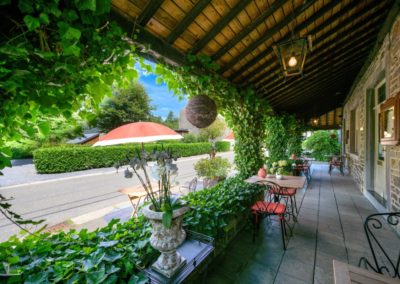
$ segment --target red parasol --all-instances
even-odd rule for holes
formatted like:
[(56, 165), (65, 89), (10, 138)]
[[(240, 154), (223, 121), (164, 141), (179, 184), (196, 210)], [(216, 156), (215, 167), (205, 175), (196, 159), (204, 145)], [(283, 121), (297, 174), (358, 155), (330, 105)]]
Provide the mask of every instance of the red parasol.
[(149, 122), (137, 122), (124, 125), (114, 129), (108, 133), (100, 137), (98, 142), (97, 142), (92, 146), (104, 146), (121, 144), (132, 143), (137, 143), (152, 142), (160, 140), (167, 140), (182, 139), (183, 137), (173, 130), (163, 125), (157, 123)]

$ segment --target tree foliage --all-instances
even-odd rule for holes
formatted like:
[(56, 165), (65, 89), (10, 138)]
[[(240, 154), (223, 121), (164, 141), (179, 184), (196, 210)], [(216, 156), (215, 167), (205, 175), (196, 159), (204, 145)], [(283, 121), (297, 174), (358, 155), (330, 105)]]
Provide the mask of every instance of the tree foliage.
[(311, 151), (311, 155), (317, 160), (324, 161), (328, 160), (332, 155), (336, 155), (340, 153), (340, 145), (337, 136), (335, 132), (328, 131), (324, 131), (320, 130), (321, 131), (316, 131), (309, 137), (303, 142), (303, 147), (307, 150)]
[(136, 82), (133, 82), (126, 88), (116, 90), (114, 95), (106, 100), (102, 105), (97, 120), (97, 125), (102, 132), (108, 132), (113, 129), (127, 123), (142, 121), (149, 121), (152, 117), (151, 112), (154, 108), (150, 106), (150, 99), (146, 91), (142, 85)]
[(93, 117), (93, 111), (99, 104), (105, 95), (111, 95), (112, 86), (124, 87), (138, 76), (134, 67), (135, 57), (133, 53), (135, 49), (120, 27), (109, 19), (111, 4), (109, 0), (87, 1), (68, 1), (52, 0), (48, 1), (21, 0), (17, 1), (2, 1), (0, 64), (0, 155), (0, 169), (10, 165), (11, 150), (4, 146), (5, 141), (19, 140), (39, 132), (48, 135), (49, 123), (38, 119), (40, 114), (52, 116), (60, 115), (69, 117), (76, 112), (83, 117)]
[(202, 138), (207, 141), (210, 140), (214, 140), (219, 137), (221, 137), (224, 133), (227, 127), (226, 123), (225, 122), (221, 117), (217, 117), (215, 121), (210, 125), (209, 126), (202, 129), (200, 131), (199, 135), (205, 138)]
[(167, 116), (164, 121), (161, 121), (161, 123), (165, 124), (165, 125), (174, 130), (179, 128), (179, 121), (178, 117), (175, 117), (173, 111), (169, 111), (168, 115)]

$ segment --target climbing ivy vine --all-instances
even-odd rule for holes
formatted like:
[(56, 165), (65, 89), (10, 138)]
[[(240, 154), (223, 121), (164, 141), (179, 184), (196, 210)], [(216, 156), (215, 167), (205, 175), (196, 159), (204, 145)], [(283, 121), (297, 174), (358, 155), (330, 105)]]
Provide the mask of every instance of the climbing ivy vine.
[(301, 143), (302, 145), (302, 134), (305, 130), (304, 123), (301, 121), (296, 119), (294, 115), (285, 114), (281, 114), (268, 117), (265, 124), (266, 130), (266, 137), (265, 141), (266, 147), (269, 152), (269, 159), (272, 161), (276, 161), (288, 159), (291, 154), (295, 154), (299, 157), (302, 151)]
[(2, 12), (1, 22), (0, 73), (0, 153), (0, 169), (10, 165), (11, 150), (4, 146), (4, 141), (17, 141), (25, 137), (32, 136), (36, 133), (48, 134), (49, 126), (47, 122), (37, 120), (43, 115), (62, 115), (68, 118), (77, 112), (81, 117), (90, 118), (94, 116), (93, 109), (97, 108), (104, 96), (111, 95), (113, 86), (125, 87), (131, 81), (139, 77), (133, 66), (136, 60), (134, 53), (135, 47), (118, 25), (109, 20), (111, 1), (103, 0), (64, 1), (60, 0), (29, 0), (9, 1), (0, 1)]
[(209, 96), (216, 102), (220, 113), (224, 116), (235, 135), (235, 163), (237, 168), (242, 176), (248, 176), (254, 174), (263, 164), (264, 160), (263, 147), (265, 136), (265, 125), (267, 117), (271, 114), (271, 109), (267, 102), (261, 99), (250, 89), (240, 90), (216, 73), (218, 66), (205, 56), (189, 56), (188, 59), (190, 65), (181, 67), (172, 67), (161, 64), (156, 65), (154, 72), (158, 77), (158, 83), (165, 82), (170, 90), (172, 90), (179, 98), (186, 94), (190, 97), (202, 94)]

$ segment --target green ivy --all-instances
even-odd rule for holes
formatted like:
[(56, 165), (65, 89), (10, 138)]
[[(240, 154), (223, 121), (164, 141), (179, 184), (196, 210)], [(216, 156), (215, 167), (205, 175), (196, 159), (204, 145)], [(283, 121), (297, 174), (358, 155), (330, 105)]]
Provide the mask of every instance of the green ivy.
[(255, 174), (259, 168), (263, 165), (264, 158), (264, 154), (262, 150), (265, 136), (265, 123), (268, 116), (271, 112), (271, 108), (266, 100), (262, 99), (258, 96), (250, 89), (240, 90), (216, 73), (218, 66), (205, 56), (189, 56), (188, 61), (193, 65), (178, 67), (173, 67), (161, 64), (156, 65), (154, 72), (158, 76), (157, 81), (160, 83), (165, 82), (170, 90), (173, 91), (176, 96), (181, 97), (185, 94), (191, 97), (202, 94), (207, 95), (215, 101), (221, 114), (226, 118), (229, 126), (233, 129), (235, 136), (235, 164), (242, 177)]
[[(7, 241), (0, 244), (0, 276), (14, 274), (4, 283), (132, 283), (148, 283), (147, 279), (140, 274), (139, 268), (146, 267), (156, 259), (157, 253), (150, 245), (149, 240), (151, 233), (150, 223), (141, 215), (124, 223), (113, 220), (106, 227), (89, 232), (85, 229), (79, 231), (73, 230), (52, 234), (30, 235), (21, 240), (14, 236)], [(216, 246), (221, 244), (217, 241), (225, 238), (228, 230), (228, 224), (243, 213), (249, 212), (249, 208), (257, 196), (262, 192), (263, 188), (253, 184), (245, 183), (241, 178), (230, 178), (212, 188), (192, 193), (184, 198), (192, 209), (185, 215), (184, 224), (185, 228), (199, 232), (217, 238)]]
[(282, 114), (268, 117), (265, 125), (267, 134), (265, 141), (266, 146), (269, 152), (269, 160), (272, 161), (287, 160), (290, 155), (293, 154), (300, 156), (302, 151), (301, 145), (302, 141), (302, 132), (304, 131), (304, 127), (302, 121), (297, 120), (294, 115)]
[(68, 119), (74, 112), (85, 118), (93, 118), (95, 109), (106, 95), (111, 95), (113, 86), (125, 87), (139, 76), (134, 67), (136, 61), (135, 48), (120, 27), (109, 19), (111, 4), (109, 0), (62, 1), (58, 0), (19, 0), (17, 6), (8, 1), (1, 1), (3, 12), (8, 16), (1, 19), (2, 26), (7, 27), (1, 30), (0, 65), (0, 145), (0, 169), (10, 165), (11, 151), (4, 145), (5, 141), (17, 141), (25, 137), (31, 137), (36, 133), (48, 134), (49, 126), (47, 121), (38, 121), (38, 116), (57, 116), (62, 115)]

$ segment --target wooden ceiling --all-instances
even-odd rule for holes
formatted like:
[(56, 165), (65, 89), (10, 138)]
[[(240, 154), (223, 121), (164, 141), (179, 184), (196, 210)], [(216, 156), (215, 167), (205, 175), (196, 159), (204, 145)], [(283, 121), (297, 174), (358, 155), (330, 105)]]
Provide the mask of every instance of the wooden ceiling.
[[(161, 56), (176, 64), (186, 64), (186, 54), (203, 54), (212, 58), (220, 67), (219, 73), (224, 77), (239, 87), (251, 86), (257, 90), (258, 95), (268, 99), (274, 110), (295, 113), (303, 117), (315, 117), (341, 106), (355, 79), (376, 42), (378, 33), (395, 0), (214, 0), (112, 0), (114, 14), (119, 20), (124, 19), (124, 25), (127, 29), (140, 31), (137, 40), (141, 43), (148, 45), (155, 57)], [(313, 45), (312, 50), (307, 56), (303, 76), (290, 77), (285, 80), (277, 58), (271, 46), (290, 39), (292, 30), (297, 38), (311, 36)]]

